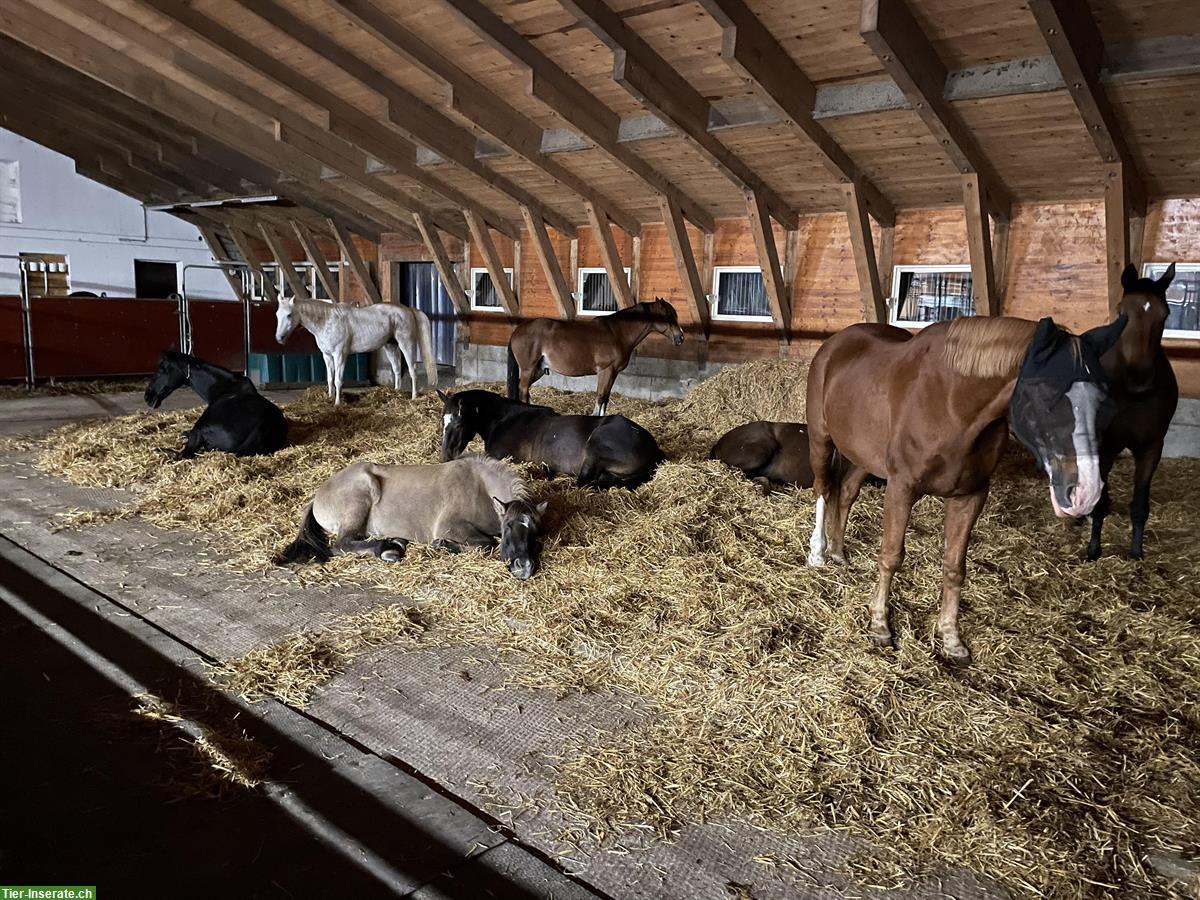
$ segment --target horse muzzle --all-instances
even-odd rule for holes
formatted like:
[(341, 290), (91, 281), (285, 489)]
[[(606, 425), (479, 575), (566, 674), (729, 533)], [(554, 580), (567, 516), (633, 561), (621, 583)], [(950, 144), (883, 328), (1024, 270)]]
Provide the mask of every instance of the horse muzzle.
[(681, 346), (684, 342), (684, 336), (681, 332), (677, 334), (672, 336), (672, 343), (676, 346)]
[(1105, 483), (1100, 479), (1098, 461), (1091, 459), (1079, 460), (1077, 471), (1069, 475), (1061, 469), (1057, 470), (1051, 465), (1046, 466), (1050, 477), (1050, 494), (1052, 505), (1056, 515), (1061, 518), (1074, 518), (1088, 515), (1100, 500)]
[(509, 569), (512, 575), (518, 579), (524, 581), (531, 577), (535, 571), (535, 567), (532, 560), (525, 559), (523, 560), (514, 560), (509, 563)]

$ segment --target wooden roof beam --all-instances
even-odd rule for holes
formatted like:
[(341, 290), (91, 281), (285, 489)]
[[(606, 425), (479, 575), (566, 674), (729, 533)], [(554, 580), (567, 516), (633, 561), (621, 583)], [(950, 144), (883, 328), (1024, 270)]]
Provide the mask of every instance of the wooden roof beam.
[[(290, 223), (294, 234), (304, 251), (308, 261), (313, 268), (331, 300), (336, 301), (339, 295), (339, 284), (335, 282), (326, 260), (310, 230), (303, 222), (296, 218), (292, 218)], [(339, 277), (340, 275), (340, 260), (339, 262)]]
[(258, 127), (197, 92), (164, 78), (154, 77), (128, 53), (116, 52), (96, 34), (102, 29), (72, 8), (49, 0), (36, 5), (19, 0), (8, 0), (0, 10), (0, 32), (144, 105), (179, 123), (180, 132), (210, 134), (262, 168), (278, 173), (286, 172), (293, 180), (277, 182), (272, 191), (327, 214), (337, 214), (363, 234), (378, 234), (384, 228), (415, 234), (409, 225), (401, 224), (385, 213), (380, 213), (320, 179), (320, 164), (263, 133)]
[(711, 213), (700, 203), (679, 190), (665, 177), (628, 148), (618, 144), (619, 119), (610, 109), (528, 40), (478, 0), (440, 0), (442, 5), (456, 13), (484, 41), (526, 72), (529, 80), (527, 91), (655, 193), (665, 195), (682, 210), (686, 217), (705, 232), (712, 232), (715, 226)]
[(700, 329), (703, 335), (707, 336), (710, 325), (711, 311), (706, 292), (700, 278), (694, 251), (689, 240), (681, 212), (669, 197), (660, 196), (660, 207), (680, 282), (683, 287), (693, 319)]
[(460, 316), (468, 316), (471, 311), (470, 302), (455, 271), (454, 266), (434, 225), (419, 214), (414, 214), (414, 222), (420, 233), (428, 251), (432, 257), (442, 283)]
[(708, 101), (601, 0), (558, 0), (562, 5), (588, 27), (614, 53), (614, 79), (657, 116), (675, 127), (692, 146), (741, 191), (750, 190), (764, 202), (774, 217), (789, 228), (797, 228), (798, 216), (752, 169), (708, 131), (710, 108)]
[[(431, 47), (389, 15), (365, 0), (331, 0), (344, 14), (382, 43), (452, 89), (453, 98), (451, 107), (499, 143), (509, 148), (586, 201), (604, 206), (614, 220), (633, 233), (640, 233), (640, 224), (636, 218), (611, 200), (598, 195), (584, 179), (541, 153), (541, 128), (451, 62), (446, 54)], [(390, 113), (394, 121), (403, 116), (403, 111), (392, 109)], [(574, 230), (571, 224), (567, 233)]]
[(587, 203), (586, 209), (590, 225), (595, 235), (604, 267), (608, 275), (614, 298), (619, 309), (629, 308), (635, 304), (636, 298), (633, 294), (632, 287), (625, 273), (611, 230), (612, 224), (601, 210)]
[(539, 212), (522, 206), (522, 213), (526, 229), (530, 233), (535, 251), (560, 315), (565, 319), (575, 318), (576, 310), (574, 299), (563, 275), (562, 270), (547, 232), (546, 225)]
[(748, 190), (745, 194), (745, 202), (772, 318), (783, 343), (788, 343), (791, 315), (791, 305), (775, 242), (773, 230), (765, 201)]
[(1146, 191), (1144, 183), (1134, 164), (1119, 123), (1100, 81), (1105, 55), (1103, 40), (1087, 3), (1082, 0), (1029, 0), (1029, 8), (1034, 15), (1079, 113), (1102, 160), (1109, 164), (1119, 163), (1123, 166), (1129, 199), (1135, 210), (1145, 211)]
[(884, 224), (895, 224), (895, 207), (859, 168), (841, 146), (813, 116), (816, 87), (767, 29), (742, 0), (700, 0), (701, 4), (722, 28), (722, 57), (730, 67), (755, 88), (758, 94), (771, 105), (789, 127), (811, 143), (817, 150), (824, 165), (842, 183), (860, 183), (869, 209), (876, 219)]
[(373, 278), (352, 237), (339, 221), (330, 218), (328, 224), (339, 246), (343, 257), (348, 263), (366, 293), (369, 303), (378, 304), (382, 303), (382, 298), (378, 287)]
[(512, 318), (520, 316), (519, 302), (502, 264), (493, 240), (484, 221), (470, 209), (463, 212), (470, 229), (472, 240), (483, 257), (485, 265), (505, 313)]
[[(446, 160), (475, 175), (490, 187), (506, 195), (516, 204), (538, 203), (536, 199), (513, 181), (489, 169), (475, 157), (476, 135), (408, 91), (389, 76), (272, 0), (237, 0), (244, 6), (276, 29), (303, 44), (381, 96), (381, 112), (391, 127), (376, 127), (367, 116), (354, 114), (347, 118), (331, 110), (330, 131), (354, 142), (380, 161), (388, 164), (395, 136), (393, 128), (410, 140), (433, 151)], [(486, 218), (493, 227), (516, 240), (520, 230), (501, 216), (489, 213)], [(569, 219), (551, 210), (546, 214), (556, 228), (573, 230), (574, 226)], [(437, 189), (453, 191), (457, 206), (471, 205), (466, 198), (448, 186), (442, 185)], [(421, 177), (433, 178), (418, 168)]]
[(271, 225), (259, 219), (257, 223), (258, 231), (270, 250), (278, 269), (283, 275), (296, 298), (301, 299), (311, 299), (309, 290), (307, 285), (296, 270), (289, 255), (285, 252), (281, 241)]
[(860, 25), (862, 37), (961, 174), (979, 173), (993, 214), (1006, 222), (1011, 216), (1011, 197), (965, 124), (944, 97), (947, 72), (929, 40), (903, 0), (864, 0)]

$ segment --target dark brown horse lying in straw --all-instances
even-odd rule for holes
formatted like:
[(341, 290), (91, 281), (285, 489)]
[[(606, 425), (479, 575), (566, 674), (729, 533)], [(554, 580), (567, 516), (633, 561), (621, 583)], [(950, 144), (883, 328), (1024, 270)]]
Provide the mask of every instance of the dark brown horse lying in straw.
[(550, 370), (566, 376), (597, 375), (597, 397), (593, 415), (604, 415), (616, 376), (626, 368), (635, 348), (653, 331), (669, 336), (677, 347), (683, 343), (684, 337), (673, 306), (660, 297), (589, 321), (568, 321), (540, 318), (523, 323), (514, 329), (508, 347), (508, 399), (529, 402), (530, 387)]
[(600, 488), (621, 487), (633, 489), (650, 479), (664, 457), (654, 437), (644, 428), (623, 416), (596, 416), (560, 415), (549, 407), (512, 401), (490, 391), (468, 390), (451, 396), (439, 391), (443, 404), (442, 460), (452, 459), (461, 454), (476, 435), (483, 437), (486, 453), (493, 458), (530, 462), (544, 466), (554, 473), (574, 475), (578, 485)]
[(812, 486), (813, 477), (809, 456), (809, 439), (806, 425), (798, 423), (754, 421), (732, 429), (719, 439), (710, 452), (710, 457), (740, 470), (766, 490), (775, 486), (792, 485), (807, 488)]
[[(1098, 436), (1114, 411), (1100, 357), (1115, 344), (1128, 321), (1123, 317), (1077, 338), (1056, 326), (1048, 317), (1037, 322), (1011, 318), (962, 318), (929, 326), (915, 336), (899, 328), (875, 324), (854, 325), (828, 339), (813, 358), (807, 387), (810, 451), (817, 505), (808, 563), (841, 562), (847, 517), (867, 473), (887, 479), (878, 585), (870, 604), (870, 637), (879, 646), (893, 645), (887, 610), (892, 580), (903, 561), (905, 534), (913, 505), (923, 494), (946, 498), (942, 604), (938, 627), (947, 660), (969, 663), (970, 652), (960, 638), (957, 620), (969, 535), (986, 501), (990, 479), (1005, 447), (1009, 428), (1033, 452), (1049, 478), (1052, 507), (1060, 517), (1088, 514), (1102, 495)], [(846, 464), (835, 464), (836, 453)]]
[[(388, 465), (358, 462), (334, 474), (320, 487), (305, 512), (298, 537), (275, 560), (279, 563), (311, 561), (325, 562), (336, 553), (372, 554), (387, 561), (401, 560), (410, 541), (456, 552), (468, 547), (493, 548), (499, 539), (502, 559), (517, 578), (526, 579), (536, 571), (540, 553), (539, 523), (547, 503), (532, 504), (524, 481), (505, 464), (478, 456), (435, 465)], [(331, 548), (329, 536), (337, 538)]]
[(1134, 486), (1130, 512), (1132, 536), (1128, 557), (1141, 560), (1143, 554), (1143, 536), (1150, 509), (1150, 484), (1161, 458), (1164, 440), (1178, 402), (1178, 385), (1170, 363), (1161, 345), (1163, 330), (1169, 313), (1166, 292), (1175, 274), (1174, 264), (1157, 280), (1139, 278), (1136, 268), (1130, 264), (1122, 275), (1122, 282), (1125, 292), (1118, 311), (1130, 321), (1118, 342), (1101, 360), (1111, 383), (1111, 392), (1116, 404), (1116, 414), (1102, 434), (1100, 452), (1100, 476), (1106, 483), (1100, 499), (1092, 513), (1092, 531), (1087, 557), (1093, 561), (1100, 556), (1103, 522), (1111, 507), (1107, 479), (1116, 457), (1126, 448), (1132, 452), (1135, 462)]

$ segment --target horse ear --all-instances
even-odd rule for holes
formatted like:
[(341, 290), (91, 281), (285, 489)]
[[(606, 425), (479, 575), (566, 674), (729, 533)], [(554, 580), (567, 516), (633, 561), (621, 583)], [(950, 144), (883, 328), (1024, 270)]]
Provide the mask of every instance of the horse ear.
[(1058, 343), (1060, 331), (1058, 327), (1051, 317), (1043, 317), (1038, 323), (1028, 349), (1029, 356), (1036, 362), (1041, 363), (1046, 361), (1052, 353)]
[(492, 498), (494, 506), (498, 514), (503, 517), (511, 503), (507, 503), (494, 496)]
[(435, 389), (438, 397), (442, 400), (443, 404), (449, 404), (451, 397), (439, 389)]
[(1124, 290), (1128, 292), (1135, 288), (1139, 279), (1138, 270), (1132, 263), (1127, 265), (1122, 274), (1121, 279), (1121, 283)]
[(1081, 335), (1081, 341), (1089, 346), (1098, 356), (1102, 356), (1117, 343), (1128, 322), (1128, 315), (1121, 314), (1114, 322), (1094, 328)]
[(1155, 286), (1159, 293), (1164, 294), (1173, 280), (1176, 273), (1176, 265), (1173, 261), (1162, 276), (1155, 282)]
[(543, 501), (536, 506), (536, 514), (540, 517), (545, 513), (549, 504), (549, 500)]

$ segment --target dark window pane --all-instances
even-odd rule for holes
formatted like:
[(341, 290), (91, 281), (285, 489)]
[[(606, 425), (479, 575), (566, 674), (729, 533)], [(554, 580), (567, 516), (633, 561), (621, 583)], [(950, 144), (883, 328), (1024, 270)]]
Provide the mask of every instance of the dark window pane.
[(766, 294), (764, 279), (760, 270), (750, 272), (721, 272), (718, 283), (717, 314), (724, 316), (750, 316), (770, 318), (770, 310)]
[(582, 296), (582, 307), (585, 311), (596, 312), (607, 312), (616, 311), (617, 305), (608, 276), (606, 272), (584, 273)]
[(175, 263), (135, 260), (135, 295), (140, 298), (167, 298), (178, 291), (177, 278), (177, 267)]
[[(1200, 271), (1183, 271), (1176, 274), (1167, 292), (1167, 299), (1170, 311), (1165, 328), (1174, 330), (1191, 331), (1200, 331)], [(1165, 270), (1166, 266), (1154, 268), (1151, 273), (1151, 277), (1160, 277)]]
[(474, 305), (478, 307), (500, 308), (502, 304), (497, 290), (488, 272), (475, 272), (475, 286)]
[(903, 272), (899, 274), (900, 279), (896, 312), (896, 320), (911, 322), (937, 322), (975, 314), (972, 299), (972, 277), (969, 272), (951, 271)]

